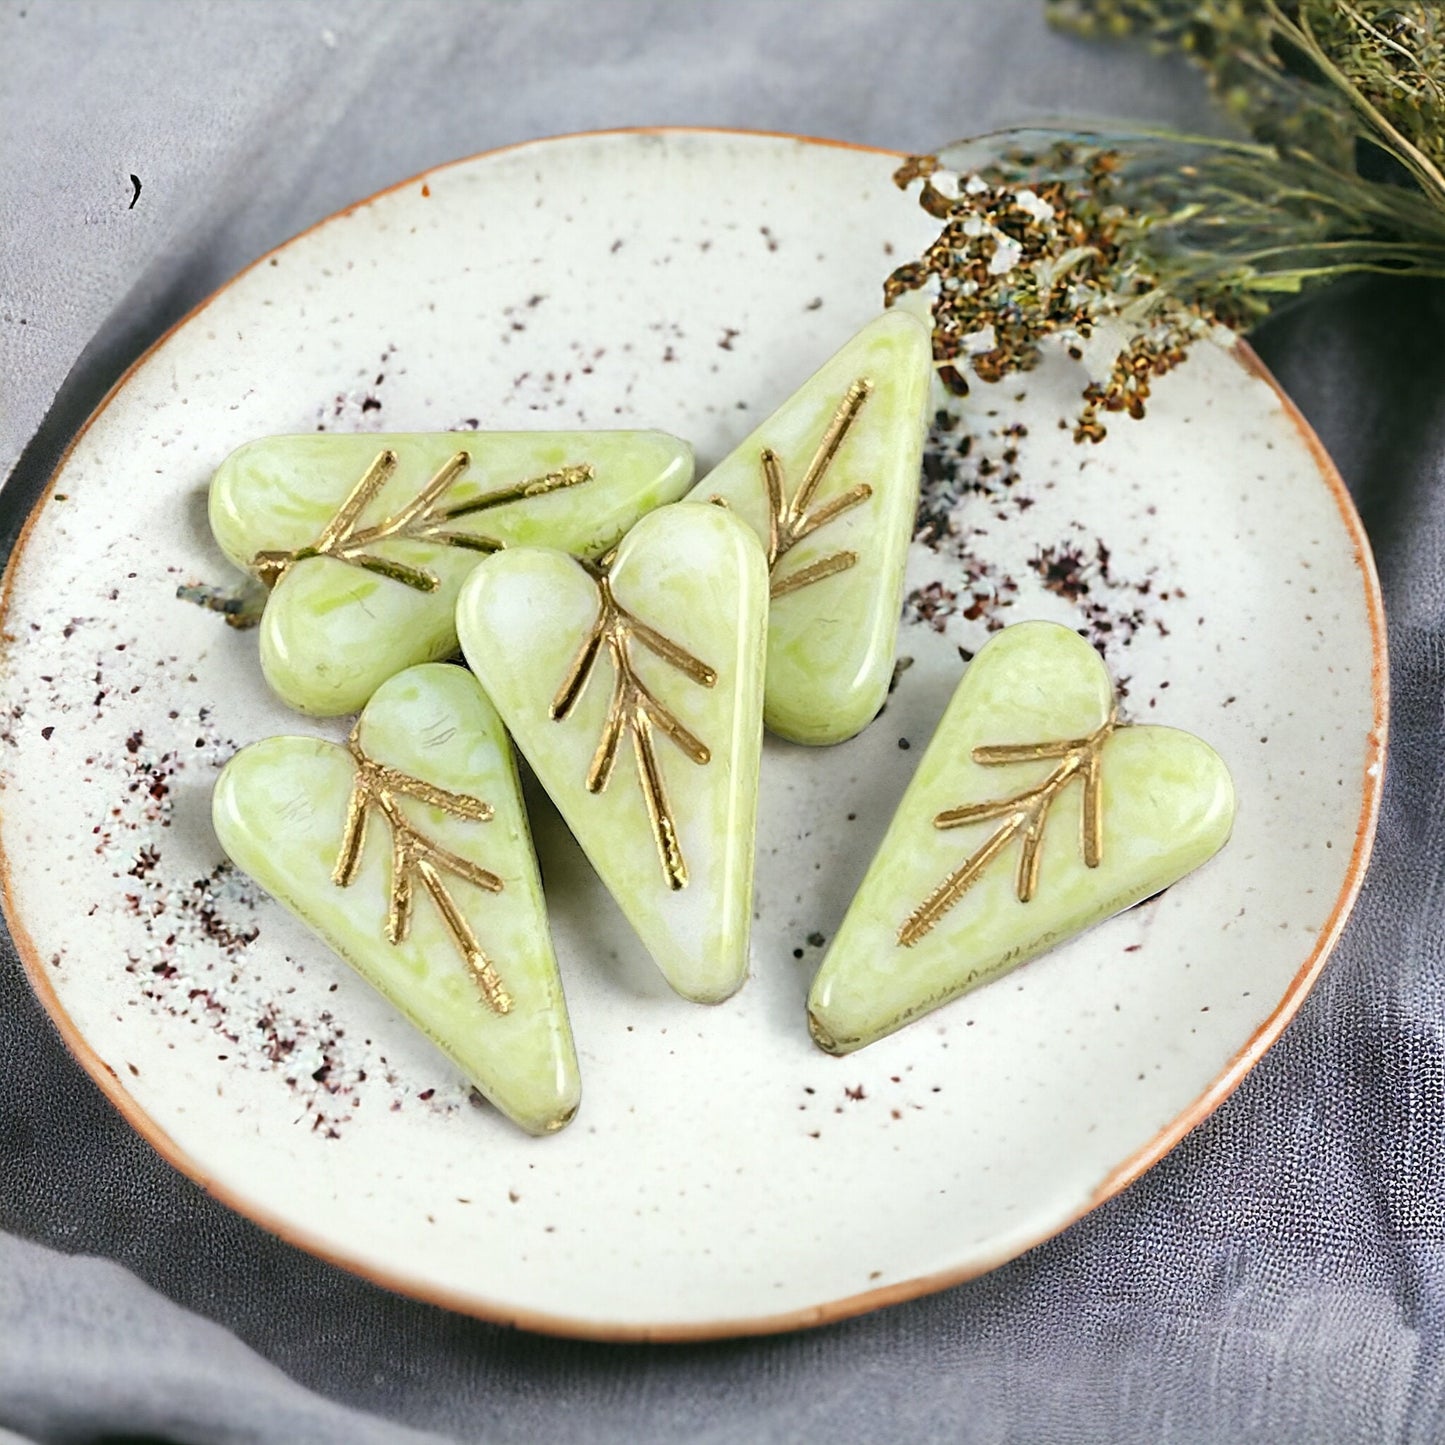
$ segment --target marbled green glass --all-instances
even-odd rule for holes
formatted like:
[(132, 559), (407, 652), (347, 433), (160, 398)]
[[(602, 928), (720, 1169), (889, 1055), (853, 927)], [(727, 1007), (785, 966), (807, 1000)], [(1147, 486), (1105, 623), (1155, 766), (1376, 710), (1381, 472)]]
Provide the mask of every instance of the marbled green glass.
[[(1228, 839), (1234, 816), (1234, 792), (1226, 765), (1206, 743), (1188, 733), (1161, 726), (1111, 726), (1114, 686), (1094, 649), (1070, 629), (1050, 622), (1024, 622), (998, 633), (970, 663), (811, 988), (807, 1011), (814, 1038), (827, 1052), (846, 1053), (868, 1044), (1170, 885), (1209, 859)], [(1033, 896), (1023, 902), (1020, 859), (1029, 845), (1026, 804), (1053, 779), (1059, 784), (1041, 821)], [(1089, 867), (1086, 820), (1087, 767), (1067, 770), (1090, 750), (1056, 746), (1091, 739), (1097, 746), (1099, 861)], [(975, 749), (1021, 751), (1042, 744), (1047, 756), (979, 762)], [(988, 813), (955, 827), (936, 827), (938, 815), (969, 808)], [(954, 898), (945, 888), (971, 861), (986, 860)], [(1016, 806), (990, 810), (986, 805), (1013, 799)]]
[[(237, 449), (217, 470), (210, 491), (210, 522), (217, 540), (235, 565), (262, 574), (264, 554), (303, 554), (281, 565), (260, 626), (260, 658), (266, 680), (287, 703), (306, 713), (328, 717), (358, 711), (382, 681), (408, 665), (448, 657), (457, 651), (454, 614), (457, 592), (488, 544), (553, 546), (579, 555), (596, 556), (613, 546), (640, 515), (681, 495), (693, 478), (692, 450), (680, 439), (655, 431), (310, 435), (264, 438)], [(357, 484), (387, 451), (395, 454), (395, 468), (328, 553), (309, 556)], [(397, 533), (346, 553), (346, 541), (399, 516), (461, 451), (469, 462), (435, 500)], [(425, 591), (375, 569), (378, 565), (436, 579), (435, 589)], [(478, 508), (483, 499), (511, 494), (539, 478), (531, 494)]]
[[(580, 1100), (580, 1076), (512, 752), (500, 721), (473, 676), (458, 666), (425, 663), (394, 676), (372, 697), (354, 732), (355, 745), (374, 763), (426, 785), (491, 805), (491, 819), (478, 821), (405, 791), (399, 782), (388, 799), (428, 849), (397, 866), (398, 831), (380, 805), (369, 808), (364, 843), (350, 884), (333, 881), (348, 831), (349, 804), (361, 770), (348, 749), (313, 737), (274, 737), (243, 748), (224, 768), (213, 795), (213, 821), (221, 844), (233, 861), (319, 935), (445, 1053), (498, 1109), (534, 1135), (556, 1131), (573, 1118)], [(425, 861), (493, 969), (510, 1007), (499, 1012), (470, 966), (420, 863)], [(409, 932), (399, 943), (388, 940), (389, 913), (397, 897), (398, 879), (411, 896)], [(496, 892), (463, 876), (478, 868), (496, 876)]]
[(772, 589), (764, 719), (770, 730), (795, 741), (825, 745), (850, 738), (870, 722), (884, 702), (893, 667), (907, 556), (917, 506), (932, 373), (930, 331), (917, 317), (901, 311), (886, 313), (865, 327), (695, 488), (690, 500), (721, 499), (754, 529), (769, 553)]
[[(526, 758), (668, 982), (680, 995), (699, 1002), (721, 1002), (743, 984), (748, 967), (768, 584), (764, 557), (750, 529), (720, 507), (681, 503), (648, 514), (624, 539), (603, 583), (567, 554), (552, 550), (513, 548), (482, 561), (462, 590), (457, 620), (463, 650)], [(665, 805), (662, 821), (649, 805), (648, 774), (654, 771)], [(603, 637), (598, 627), (609, 615), (614, 623)]]

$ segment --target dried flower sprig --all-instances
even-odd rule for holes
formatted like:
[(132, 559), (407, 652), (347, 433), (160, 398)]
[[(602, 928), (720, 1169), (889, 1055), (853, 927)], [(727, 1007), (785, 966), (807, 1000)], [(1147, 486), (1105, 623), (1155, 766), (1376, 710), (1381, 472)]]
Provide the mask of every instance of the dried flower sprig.
[(1037, 365), (1050, 336), (1078, 348), (1099, 334), (1108, 364), (1085, 390), (1075, 433), (1079, 440), (1101, 440), (1103, 411), (1142, 415), (1152, 379), (1182, 362), (1191, 342), (1221, 327), (1245, 331), (1281, 300), (1311, 284), (1354, 272), (1445, 276), (1445, 14), (1429, 3), (1386, 5), (1321, 0), (1052, 0), (1051, 16), (1088, 34), (1143, 35), (1160, 47), (1184, 50), (1206, 68), (1215, 94), (1254, 134), (1252, 142), (1149, 132), (1008, 131), (907, 161), (895, 177), (902, 187), (921, 181), (919, 201), (945, 228), (927, 252), (889, 277), (885, 300), (925, 286), (933, 291), (935, 355), (943, 381), (956, 391), (967, 390), (966, 369), (989, 381)]

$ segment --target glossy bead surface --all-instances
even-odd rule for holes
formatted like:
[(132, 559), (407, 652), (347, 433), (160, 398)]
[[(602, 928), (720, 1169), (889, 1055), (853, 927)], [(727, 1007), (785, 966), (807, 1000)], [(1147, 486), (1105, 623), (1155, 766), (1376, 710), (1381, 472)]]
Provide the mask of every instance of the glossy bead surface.
[[(608, 550), (647, 510), (677, 499), (693, 480), (692, 453), (686, 442), (659, 431), (318, 435), (273, 437), (251, 442), (231, 454), (214, 475), (208, 504), (212, 530), (230, 561), (274, 583), (260, 626), (260, 659), (267, 682), (288, 704), (311, 715), (332, 716), (358, 711), (382, 681), (408, 665), (450, 657), (457, 649), (453, 610), (462, 583), (490, 546), (544, 545), (591, 557)], [(346, 514), (348, 500), (369, 476), (377, 485), (352, 517)]]
[(764, 557), (750, 530), (722, 508), (686, 502), (650, 513), (628, 534), (603, 577), (558, 551), (515, 548), (485, 559), (464, 586), (457, 612), (463, 651), (531, 766), (667, 981), (680, 995), (699, 1002), (720, 1002), (747, 977), (761, 736), (767, 581)]
[[(580, 1101), (580, 1076), (513, 757), (502, 724), (474, 678), (457, 665), (424, 664), (393, 676), (373, 697), (354, 730), (351, 749), (314, 737), (273, 737), (243, 748), (224, 768), (213, 794), (213, 826), (230, 859), (296, 915), (437, 1044), (496, 1107), (530, 1133), (551, 1133), (569, 1122)], [(359, 843), (349, 877), (338, 883), (350, 842)], [(405, 917), (405, 937), (391, 941), (399, 905)]]
[(997, 633), (968, 666), (813, 983), (807, 1008), (814, 1040), (828, 1052), (845, 1053), (866, 1045), (1176, 882), (1209, 859), (1227, 840), (1234, 820), (1234, 792), (1226, 765), (1202, 739), (1170, 727), (1125, 725), (1116, 719), (1113, 684), (1094, 649), (1069, 628), (1046, 622), (1022, 622)]
[(915, 315), (891, 310), (867, 325), (703, 480), (690, 495), (693, 500), (721, 500), (755, 530), (768, 555), (772, 585), (764, 720), (770, 730), (794, 741), (827, 745), (853, 736), (870, 722), (884, 702), (893, 668), (909, 543), (916, 515), (932, 373), (930, 331)]

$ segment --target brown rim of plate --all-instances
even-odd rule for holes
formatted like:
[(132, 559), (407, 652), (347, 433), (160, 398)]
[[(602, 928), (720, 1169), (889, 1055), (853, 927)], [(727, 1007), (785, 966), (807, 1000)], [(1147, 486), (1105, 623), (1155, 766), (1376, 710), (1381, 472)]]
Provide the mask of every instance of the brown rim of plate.
[[(37, 950), (19, 918), (7, 859), (0, 838), (0, 904), (31, 986), (72, 1054), (125, 1119), (162, 1157), (211, 1196), (288, 1243), (394, 1292), (482, 1319), (555, 1336), (607, 1342), (688, 1342), (777, 1333), (822, 1325), (930, 1294), (984, 1275), (1060, 1233), (1141, 1176), (1229, 1097), (1276, 1039), (1304, 1001), (1338, 939), (1360, 891), (1371, 852), (1382, 797), (1388, 718), (1388, 658), (1383, 603), (1376, 566), (1362, 521), (1336, 467), (1298, 409), (1247, 343), (1240, 341), (1234, 348), (1241, 365), (1271, 386), (1309, 450), (1352, 539), (1371, 630), (1373, 715), (1364, 759), (1361, 806), (1347, 874), (1326, 921), (1275, 1009), (1197, 1099), (1148, 1143), (1111, 1171), (1096, 1187), (1085, 1204), (1054, 1227), (988, 1261), (922, 1275), (818, 1305), (757, 1317), (656, 1325), (599, 1321), (513, 1308), (473, 1294), (434, 1287), (336, 1252), (327, 1242), (213, 1183), (144, 1111), (71, 1021), (47, 977)], [(605, 136), (651, 135), (724, 135), (788, 140), (903, 159), (903, 153), (825, 138), (717, 127), (632, 127), (539, 138), (464, 157), (405, 179), (332, 214), (262, 255), (171, 326), (129, 365), (69, 443), (20, 530), (0, 582), (0, 628), (7, 611), (16, 568), (36, 519), (82, 437), (151, 355), (237, 281), (313, 231), (407, 187), (426, 184), (433, 174), (526, 147)]]

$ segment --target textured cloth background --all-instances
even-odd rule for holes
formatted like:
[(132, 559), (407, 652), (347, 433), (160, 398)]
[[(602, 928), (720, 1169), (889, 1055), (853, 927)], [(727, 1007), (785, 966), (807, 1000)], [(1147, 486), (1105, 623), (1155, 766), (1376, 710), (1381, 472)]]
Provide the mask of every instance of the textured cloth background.
[[(1159, 1167), (1062, 1236), (982, 1281), (810, 1334), (700, 1346), (619, 1347), (553, 1341), (501, 1329), (396, 1297), (283, 1245), (206, 1198), (131, 1133), (64, 1051), (0, 935), (0, 1443), (160, 1439), (182, 1442), (558, 1441), (833, 1442), (1433, 1442), (1445, 1438), (1445, 703), (1445, 297), (1440, 289), (1382, 283), (1341, 288), (1272, 324), (1259, 346), (1338, 460), (1374, 534), (1389, 607), (1394, 705), (1391, 765), (1374, 866), (1347, 934), (1302, 1013), (1236, 1095)], [(1036, 0), (721, 0), (644, 3), (88, 3), (84, 0), (5, 0), (0, 12), (0, 477), (0, 549), (6, 546), (65, 443), (126, 363), (170, 323), (259, 253), (345, 203), (445, 159), (538, 135), (624, 124), (718, 124), (801, 131), (914, 151), (1010, 121), (1065, 111), (1211, 123), (1194, 79), (1122, 48), (1091, 49), (1047, 33)]]

